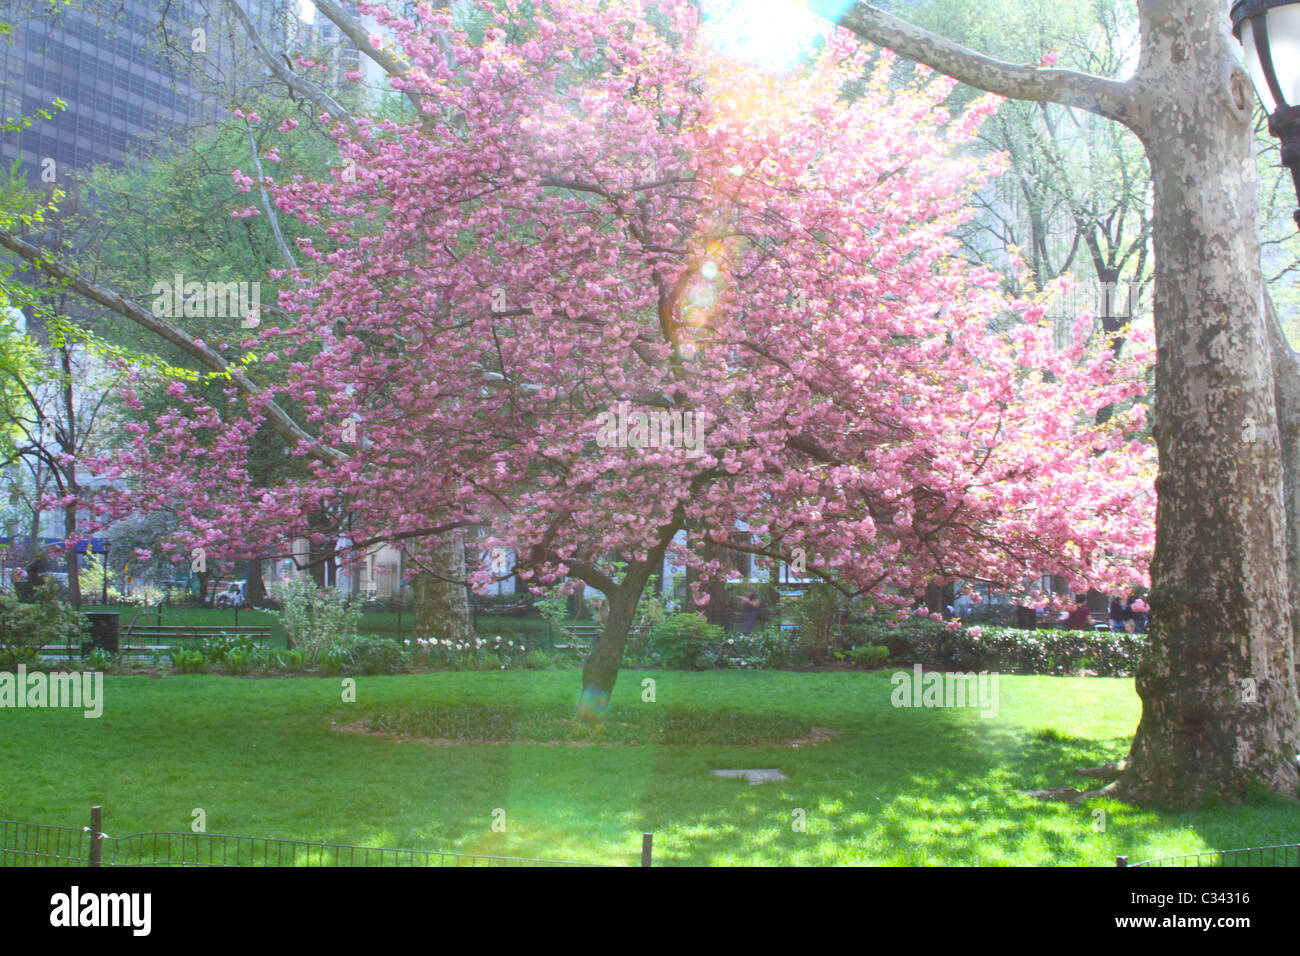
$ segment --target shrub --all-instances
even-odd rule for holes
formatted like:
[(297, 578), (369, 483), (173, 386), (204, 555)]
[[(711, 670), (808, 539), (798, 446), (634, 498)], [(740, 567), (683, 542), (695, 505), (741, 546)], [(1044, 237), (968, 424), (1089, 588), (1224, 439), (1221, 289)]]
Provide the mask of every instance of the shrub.
[(721, 642), (718, 651), (718, 661), (721, 666), (736, 669), (756, 669), (790, 667), (808, 662), (809, 652), (798, 629), (783, 630), (773, 627), (754, 631), (749, 635), (736, 635)]
[(39, 647), (45, 644), (53, 644), (81, 646), (89, 627), (88, 622), (71, 606), (60, 600), (57, 583), (48, 579), (32, 589), (33, 599), (31, 603), (20, 602), (14, 591), (0, 590), (0, 669), (11, 669), (19, 663), (33, 663), (39, 659)]
[(225, 665), (227, 672), (233, 675), (240, 675), (247, 674), (250, 670), (252, 665), (251, 656), (251, 651), (244, 649), (238, 649), (230, 652), (227, 657)]
[(353, 672), (366, 676), (405, 673), (408, 669), (406, 659), (401, 646), (392, 640), (377, 638), (364, 638), (351, 647), (352, 661), (351, 668)]
[(231, 673), (247, 673), (251, 666), (262, 658), (260, 650), (252, 639), (245, 636), (234, 636), (224, 633), (214, 637), (200, 640), (195, 643), (195, 648), (210, 664), (222, 666)]
[(652, 628), (649, 634), (647, 645), (650, 658), (662, 666), (672, 669), (698, 670), (712, 668), (717, 658), (717, 646), (721, 643), (722, 632), (720, 627), (708, 623), (701, 613), (677, 613), (667, 615), (662, 622)]
[(553, 656), (545, 651), (539, 649), (530, 651), (524, 654), (520, 660), (520, 664), (524, 669), (533, 670), (548, 670), (556, 666), (557, 662)]
[(358, 639), (357, 629), (361, 611), (360, 604), (333, 590), (319, 590), (311, 580), (304, 580), (277, 586), (274, 592), (284, 608), (276, 613), (293, 647), (301, 651), (308, 662), (320, 664), (327, 652), (334, 651), (333, 660), (340, 660), (338, 651), (351, 647)]
[(287, 650), (272, 648), (267, 653), (263, 665), (267, 670), (274, 669), (285, 671), (302, 671), (304, 667), (304, 659), (301, 652), (294, 650)]
[(876, 667), (886, 662), (891, 655), (888, 647), (877, 645), (868, 645), (864, 644), (857, 647), (849, 652), (849, 658), (855, 666), (866, 668)]
[(83, 670), (96, 671), (108, 671), (115, 663), (113, 656), (101, 648), (95, 648), (84, 657), (81, 665)]
[(325, 647), (319, 651), (317, 662), (322, 673), (329, 675), (341, 674), (352, 666), (352, 654), (348, 648), (338, 644), (333, 644)]

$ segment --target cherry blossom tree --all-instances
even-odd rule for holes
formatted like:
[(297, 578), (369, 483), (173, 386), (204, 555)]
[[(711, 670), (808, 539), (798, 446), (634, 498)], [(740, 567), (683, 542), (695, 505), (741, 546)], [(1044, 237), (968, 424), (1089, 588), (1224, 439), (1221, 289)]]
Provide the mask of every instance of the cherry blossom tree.
[[(287, 374), (256, 388), (232, 380), (222, 409), (172, 381), (173, 411), (132, 428), (132, 446), (103, 468), (134, 480), (128, 508), (179, 507), (185, 529), (176, 546), (234, 558), (300, 535), (335, 536), (343, 529), (308, 527), (311, 514), (345, 514), (353, 546), (398, 540), (428, 561), (440, 538), (475, 524), (491, 528), (483, 548), (514, 551), (521, 577), (537, 586), (578, 579), (608, 596), (610, 618), (583, 671), (584, 705), (598, 713), (609, 701), (638, 598), (670, 549), (707, 574), (721, 570), (702, 556), (708, 543), (734, 548), (742, 526), (756, 554), (806, 560), (810, 571), (848, 592), (906, 609), (931, 580), (979, 579), (1017, 587), (1028, 574), (1063, 574), (1076, 588), (1143, 583), (1153, 535), (1153, 450), (1142, 439), (1143, 337), (1124, 358), (1087, 345), (1093, 318), (1081, 315), (1074, 345), (1056, 348), (1043, 297), (1008, 298), (993, 271), (960, 258), (953, 231), (969, 214), (964, 203), (1001, 165), (961, 152), (996, 104), (989, 98), (954, 116), (943, 104), (954, 83), (930, 72), (894, 90), (891, 55), (871, 57), (845, 32), (831, 28), (808, 66), (772, 76), (716, 50), (687, 0), (554, 0), (483, 6), (486, 31), (472, 36), (448, 13), (424, 7), (413, 20), (367, 8), (398, 40), (389, 55), (409, 65), (391, 81), (421, 107), (414, 117), (352, 115), (333, 124), (342, 159), (330, 180), (263, 181), (280, 211), (330, 236), (330, 248), (299, 239), (293, 290), (279, 298), (295, 321), (247, 343), (262, 363), (284, 363)], [(299, 409), (293, 452), (308, 461), (310, 476), (268, 488), (250, 480), (249, 446), (263, 422)], [(484, 586), (495, 571), (486, 564), (470, 580)], [(1094, 413), (1109, 404), (1117, 411), (1103, 426)]]

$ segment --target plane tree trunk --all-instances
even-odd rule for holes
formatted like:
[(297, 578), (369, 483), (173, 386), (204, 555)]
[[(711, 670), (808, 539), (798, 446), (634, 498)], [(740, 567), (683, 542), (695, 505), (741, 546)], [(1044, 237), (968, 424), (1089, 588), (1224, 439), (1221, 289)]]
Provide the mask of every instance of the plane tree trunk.
[(419, 571), (413, 583), (414, 612), (415, 618), (413, 633), (416, 638), (466, 641), (475, 638), (475, 633), (471, 620), (466, 586), (462, 583), (466, 578), (465, 548), (462, 535), (453, 532), (440, 540), (434, 550), (431, 569)]
[(1138, 128), (1150, 157), (1155, 195), (1153, 245), (1157, 349), (1154, 428), (1160, 461), (1150, 647), (1135, 674), (1144, 712), (1119, 792), (1137, 801), (1185, 806), (1243, 799), (1251, 782), (1294, 797), (1298, 781), (1295, 756), (1300, 741), (1287, 565), (1282, 455), (1269, 344), (1264, 318), (1253, 150), (1253, 89), (1235, 57), (1222, 8), (1184, 1), (1143, 4), (1144, 50), (1138, 76), (1146, 109)]

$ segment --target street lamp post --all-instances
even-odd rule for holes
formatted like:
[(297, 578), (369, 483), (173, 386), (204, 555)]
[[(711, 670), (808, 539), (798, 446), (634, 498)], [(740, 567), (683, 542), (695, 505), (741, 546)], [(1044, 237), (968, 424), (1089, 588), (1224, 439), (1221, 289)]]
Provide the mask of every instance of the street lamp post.
[[(1258, 95), (1269, 116), (1269, 131), (1281, 141), (1282, 164), (1292, 171), (1298, 200), (1300, 200), (1300, 3), (1295, 0), (1237, 0), (1231, 10), (1233, 32), (1245, 51), (1247, 67)], [(1293, 215), (1300, 227), (1300, 208)]]

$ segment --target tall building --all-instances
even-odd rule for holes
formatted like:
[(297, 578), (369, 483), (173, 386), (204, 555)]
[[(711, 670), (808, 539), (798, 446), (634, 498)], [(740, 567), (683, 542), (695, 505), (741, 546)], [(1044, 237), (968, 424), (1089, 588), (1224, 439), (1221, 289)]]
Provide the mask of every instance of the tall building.
[[(242, 37), (229, 24), (206, 14), (199, 0), (83, 0), (52, 12), (49, 0), (16, 0), (0, 16), (14, 27), (7, 41), (0, 40), (0, 112), (7, 118), (32, 117), (60, 98), (67, 108), (22, 130), (0, 135), (0, 158), (7, 169), (17, 158), (30, 182), (62, 182), (66, 173), (102, 163), (120, 164), (133, 140), (142, 137), (146, 145), (163, 146), (187, 127), (217, 120), (226, 110), (220, 96), (201, 90), (193, 78), (197, 69), (207, 78), (262, 74), (264, 68), (252, 57), (240, 54)], [(262, 31), (275, 31), (281, 0), (243, 0), (243, 7)]]

